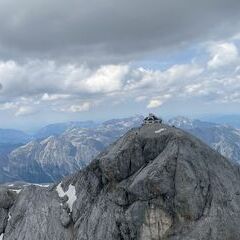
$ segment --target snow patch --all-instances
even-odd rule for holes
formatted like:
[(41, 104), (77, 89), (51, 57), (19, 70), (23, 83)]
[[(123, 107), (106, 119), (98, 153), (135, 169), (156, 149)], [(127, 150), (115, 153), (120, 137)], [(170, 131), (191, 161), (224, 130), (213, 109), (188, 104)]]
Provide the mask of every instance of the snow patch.
[(74, 187), (71, 183), (69, 186), (67, 191), (65, 193), (61, 186), (61, 182), (60, 182), (57, 187), (56, 190), (60, 198), (65, 197), (63, 196), (67, 196), (68, 198), (68, 199), (67, 203), (69, 207), (71, 212), (72, 212), (72, 207), (77, 198), (76, 196), (76, 192), (75, 185)]
[(3, 240), (4, 235), (3, 232), (0, 236), (0, 240)]
[(8, 223), (11, 219), (11, 214), (9, 212), (8, 217)]
[[(12, 191), (16, 192), (18, 195), (20, 193), (22, 189), (9, 189)], [(0, 240), (1, 240), (1, 239), (0, 238)]]
[(64, 197), (66, 195), (61, 186), (61, 182), (60, 182), (57, 187), (56, 190), (57, 191), (60, 198)]
[(30, 184), (32, 185), (46, 188), (49, 187), (49, 184)]
[(165, 128), (162, 128), (156, 131), (154, 132), (156, 133), (160, 133), (166, 130)]

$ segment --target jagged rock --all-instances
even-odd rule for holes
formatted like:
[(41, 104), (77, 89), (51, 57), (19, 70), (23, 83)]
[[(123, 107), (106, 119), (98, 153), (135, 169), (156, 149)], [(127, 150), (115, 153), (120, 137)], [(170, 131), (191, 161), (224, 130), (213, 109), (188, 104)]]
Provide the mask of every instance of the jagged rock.
[[(12, 216), (7, 225), (4, 236), (4, 240), (72, 239), (81, 240), (170, 240), (238, 240), (240, 235), (239, 223), (240, 219), (240, 166), (226, 159), (194, 137), (178, 129), (161, 124), (143, 125), (130, 131), (97, 157), (90, 165), (72, 176), (68, 177), (59, 184), (51, 188), (28, 187), (19, 194), (12, 208), (10, 209)], [(59, 196), (59, 186), (63, 194), (68, 196), (68, 208), (63, 211), (62, 200)], [(70, 195), (76, 192), (76, 199)], [(70, 185), (75, 190), (70, 192)], [(69, 219), (65, 216), (70, 211)]]

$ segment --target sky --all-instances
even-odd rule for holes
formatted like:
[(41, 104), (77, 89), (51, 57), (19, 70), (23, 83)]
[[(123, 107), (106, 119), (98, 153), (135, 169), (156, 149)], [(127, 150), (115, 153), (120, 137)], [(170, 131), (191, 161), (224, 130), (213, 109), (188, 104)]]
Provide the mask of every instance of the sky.
[(153, 112), (161, 116), (183, 115), (193, 117), (209, 114), (240, 114), (240, 14), (240, 0), (234, 0), (124, 0), (119, 1), (107, 0), (20, 0), (0, 0), (0, 128), (17, 128), (29, 130), (51, 123), (74, 120), (93, 120), (97, 121)]

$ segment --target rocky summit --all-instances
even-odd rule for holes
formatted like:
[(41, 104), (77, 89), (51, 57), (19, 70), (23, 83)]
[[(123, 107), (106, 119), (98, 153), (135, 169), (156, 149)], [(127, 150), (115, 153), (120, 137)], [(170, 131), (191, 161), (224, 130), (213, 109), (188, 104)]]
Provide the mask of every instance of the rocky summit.
[(176, 240), (240, 240), (240, 167), (231, 162), (193, 136), (179, 129), (159, 123), (155, 123), (132, 129), (91, 162), (87, 167), (57, 184), (46, 187), (34, 185), (28, 186), (23, 186), (21, 191), (10, 187), (2, 187), (0, 191), (0, 239), (9, 240), (118, 240), (159, 240), (163, 239)]

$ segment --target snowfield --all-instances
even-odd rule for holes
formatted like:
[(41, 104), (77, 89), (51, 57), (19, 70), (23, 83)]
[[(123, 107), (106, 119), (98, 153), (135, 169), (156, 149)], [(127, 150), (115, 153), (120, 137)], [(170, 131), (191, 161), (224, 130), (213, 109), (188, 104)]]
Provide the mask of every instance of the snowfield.
[(56, 190), (60, 198), (65, 197), (63, 196), (67, 196), (68, 198), (67, 204), (71, 212), (72, 212), (72, 207), (77, 198), (76, 196), (76, 192), (75, 185), (74, 187), (71, 183), (69, 186), (67, 191), (65, 193), (63, 189), (62, 190), (61, 182), (60, 182), (57, 187)]

